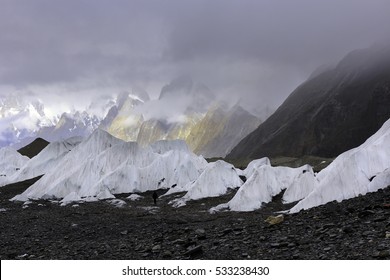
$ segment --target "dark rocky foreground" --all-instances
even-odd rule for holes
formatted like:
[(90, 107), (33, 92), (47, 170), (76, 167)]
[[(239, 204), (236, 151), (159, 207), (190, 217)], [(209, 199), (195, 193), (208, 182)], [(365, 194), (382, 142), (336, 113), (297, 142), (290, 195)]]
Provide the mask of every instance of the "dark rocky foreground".
[(155, 208), (150, 193), (142, 194), (143, 199), (136, 201), (130, 201), (121, 196), (126, 203), (123, 207), (116, 207), (106, 201), (80, 204), (76, 208), (71, 205), (63, 207), (48, 201), (38, 201), (31, 204), (25, 209), (21, 203), (8, 202), (8, 199), (23, 191), (33, 181), (29, 181), (0, 188), (0, 248), (0, 259), (7, 259), (250, 259), (390, 259), (390, 188), (340, 203), (333, 203), (296, 214), (286, 216), (281, 224), (270, 225), (264, 221), (272, 212), (288, 208), (281, 204), (279, 198), (265, 206), (262, 210), (246, 213), (224, 212), (210, 215), (207, 211), (210, 207), (228, 200), (234, 193), (218, 198), (212, 198), (190, 203), (185, 207), (176, 209), (166, 204), (173, 197), (160, 197)]

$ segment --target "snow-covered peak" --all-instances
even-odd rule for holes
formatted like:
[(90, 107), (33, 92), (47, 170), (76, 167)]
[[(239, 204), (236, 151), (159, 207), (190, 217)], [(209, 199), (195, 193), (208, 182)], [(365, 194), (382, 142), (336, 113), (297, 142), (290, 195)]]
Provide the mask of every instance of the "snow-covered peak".
[(0, 146), (5, 146), (17, 142), (22, 138), (31, 137), (40, 129), (43, 127), (52, 126), (55, 122), (46, 115), (44, 105), (39, 99), (32, 97), (25, 99), (14, 94), (0, 97)]
[(45, 107), (41, 100), (37, 98), (32, 97), (26, 98), (22, 98), (15, 94), (12, 94), (0, 97), (0, 117), (5, 118), (22, 114), (23, 115), (27, 114), (28, 115), (35, 120), (39, 120), (41, 126), (48, 125), (52, 124), (52, 122), (45, 114)]
[(16, 94), (9, 94), (11, 95), (3, 96), (0, 99), (0, 113), (1, 117), (5, 117), (10, 115), (17, 114), (17, 113), (25, 110), (28, 105), (28, 103), (19, 98)]
[[(83, 109), (74, 109), (58, 106), (51, 104), (48, 109), (41, 100), (33, 96), (29, 96), (25, 93), (8, 95), (0, 97), (0, 147), (27, 141), (32, 138), (41, 137), (53, 141), (60, 141), (73, 136), (81, 136), (85, 137), (91, 134), (95, 129), (99, 127), (103, 119), (111, 114), (115, 111), (115, 116), (122, 107), (132, 107), (145, 103), (145, 100), (149, 100), (148, 94), (140, 89), (129, 93), (125, 93), (121, 94), (116, 98), (109, 96), (98, 97)], [(67, 111), (57, 111), (65, 109)], [(108, 122), (113, 121), (111, 118)]]
[(77, 128), (78, 127), (89, 127), (93, 130), (98, 127), (100, 121), (97, 116), (91, 115), (87, 112), (85, 111), (81, 112), (77, 111), (73, 113), (63, 113), (60, 118), (56, 126), (56, 130), (62, 127), (66, 127), (72, 130)]

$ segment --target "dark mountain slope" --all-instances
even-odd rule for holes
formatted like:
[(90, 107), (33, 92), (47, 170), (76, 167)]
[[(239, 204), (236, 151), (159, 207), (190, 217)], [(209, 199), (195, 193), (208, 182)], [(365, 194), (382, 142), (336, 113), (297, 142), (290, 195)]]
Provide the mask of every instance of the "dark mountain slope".
[(326, 157), (333, 157), (364, 142), (370, 136), (390, 117), (390, 48), (385, 48), (374, 47), (369, 49), (353, 51), (342, 60), (334, 69), (326, 71), (311, 78), (296, 89), (285, 101), (274, 114), (238, 144), (227, 157), (229, 158), (251, 158), (283, 156), (299, 157), (305, 155), (312, 155)]
[(35, 156), (41, 152), (49, 143), (49, 142), (41, 138), (37, 138), (29, 144), (18, 150), (19, 153), (30, 158), (34, 157)]

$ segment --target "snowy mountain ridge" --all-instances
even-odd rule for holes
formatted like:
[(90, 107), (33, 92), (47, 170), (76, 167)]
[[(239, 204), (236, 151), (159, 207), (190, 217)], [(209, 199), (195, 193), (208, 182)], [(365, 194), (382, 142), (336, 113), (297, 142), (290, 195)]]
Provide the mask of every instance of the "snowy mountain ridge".
[(37, 131), (44, 127), (53, 126), (57, 121), (56, 117), (48, 116), (45, 111), (44, 104), (38, 99), (30, 98), (30, 100), (26, 100), (15, 95), (9, 95), (0, 98), (0, 146), (7, 146), (21, 139), (34, 136)]
[[(0, 147), (11, 145), (17, 149), (21, 148), (39, 137), (51, 142), (60, 141), (76, 136), (87, 137), (98, 128), (104, 129), (116, 137), (126, 141), (136, 141), (143, 146), (147, 146), (159, 140), (185, 140), (191, 149), (200, 155), (207, 157), (223, 157), (244, 137), (253, 130), (261, 123), (260, 119), (250, 113), (238, 105), (231, 107), (225, 102), (217, 102), (211, 92), (206, 86), (194, 83), (187, 79), (178, 79), (162, 88), (159, 99), (153, 101), (145, 91), (136, 88), (130, 92), (123, 92), (115, 97), (106, 97), (95, 100), (83, 110), (73, 110), (56, 114), (51, 110), (47, 109), (42, 102), (32, 97), (25, 100), (14, 95), (1, 99), (0, 116)], [(170, 104), (176, 104), (174, 110)], [(179, 97), (184, 91), (184, 98)]]

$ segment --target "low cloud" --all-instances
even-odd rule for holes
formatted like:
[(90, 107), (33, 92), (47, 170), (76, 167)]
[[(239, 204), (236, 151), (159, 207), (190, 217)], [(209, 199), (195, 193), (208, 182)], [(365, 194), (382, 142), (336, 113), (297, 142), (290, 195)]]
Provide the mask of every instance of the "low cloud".
[[(264, 106), (277, 107), (297, 85), (304, 81), (317, 66), (336, 62), (351, 50), (369, 46), (378, 41), (388, 41), (390, 32), (389, 1), (381, 0), (365, 1), (361, 0), (321, 1), (303, 0), (291, 1), (227, 0), (223, 1), (189, 0), (146, 1), (102, 0), (93, 1), (79, 0), (60, 1), (56, 0), (1, 0), (0, 16), (0, 67), (1, 93), (35, 94), (57, 108), (73, 108), (87, 106), (101, 97), (113, 96), (136, 86), (148, 92), (152, 99), (157, 99), (163, 86), (179, 76), (188, 75), (195, 81), (205, 84), (213, 94), (230, 102), (239, 102), (255, 109)], [(156, 101), (149, 104), (147, 110), (158, 116), (170, 116), (177, 108), (186, 107), (187, 98), (179, 98), (169, 105)]]

